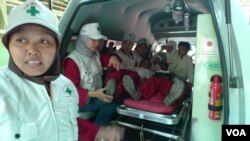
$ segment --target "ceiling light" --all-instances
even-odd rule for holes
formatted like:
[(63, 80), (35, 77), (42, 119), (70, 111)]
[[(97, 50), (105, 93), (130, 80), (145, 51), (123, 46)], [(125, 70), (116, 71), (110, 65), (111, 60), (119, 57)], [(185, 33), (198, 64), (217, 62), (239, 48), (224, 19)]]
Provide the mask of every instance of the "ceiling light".
[(175, 0), (174, 4), (174, 8), (172, 9), (174, 9), (172, 13), (172, 17), (176, 24), (177, 24), (183, 21), (184, 6), (184, 4), (183, 0)]
[(175, 10), (179, 11), (184, 10), (184, 4), (183, 0), (175, 0), (174, 5), (174, 10)]

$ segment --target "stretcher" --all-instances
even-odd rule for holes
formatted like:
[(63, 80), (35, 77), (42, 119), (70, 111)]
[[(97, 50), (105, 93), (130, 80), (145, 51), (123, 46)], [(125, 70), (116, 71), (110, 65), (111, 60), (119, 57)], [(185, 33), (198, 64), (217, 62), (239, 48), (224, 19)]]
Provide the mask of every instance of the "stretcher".
[(141, 141), (144, 141), (144, 132), (146, 132), (154, 135), (161, 136), (170, 140), (179, 140), (177, 141), (185, 140), (189, 121), (191, 114), (191, 110), (192, 102), (191, 93), (188, 91), (184, 91), (183, 93), (173, 105), (164, 105), (162, 101), (159, 101), (159, 95), (155, 95), (154, 97), (149, 100), (134, 100), (130, 98), (124, 100), (123, 104), (117, 107), (117, 112), (119, 116), (116, 121), (117, 123), (128, 128), (131, 128), (139, 131)]

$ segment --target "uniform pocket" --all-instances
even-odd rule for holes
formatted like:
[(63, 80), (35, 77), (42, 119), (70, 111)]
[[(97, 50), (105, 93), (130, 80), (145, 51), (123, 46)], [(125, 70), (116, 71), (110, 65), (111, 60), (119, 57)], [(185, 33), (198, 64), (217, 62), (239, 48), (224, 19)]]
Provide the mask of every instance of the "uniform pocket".
[(0, 136), (1, 140), (6, 141), (37, 141), (37, 128), (35, 122), (27, 122), (25, 123), (20, 122), (16, 123), (7, 123), (3, 125), (0, 126)]

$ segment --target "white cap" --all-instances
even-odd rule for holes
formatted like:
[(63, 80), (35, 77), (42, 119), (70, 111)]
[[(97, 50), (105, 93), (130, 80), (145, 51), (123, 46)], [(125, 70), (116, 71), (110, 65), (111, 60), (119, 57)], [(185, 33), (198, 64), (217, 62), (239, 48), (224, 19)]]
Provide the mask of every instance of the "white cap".
[(58, 38), (60, 34), (58, 26), (58, 20), (57, 18), (52, 11), (47, 8), (47, 7), (37, 0), (27, 0), (27, 1), (20, 5), (12, 9), (8, 16), (8, 22), (5, 35), (3, 36), (2, 40), (6, 47), (8, 40), (7, 42), (7, 37), (10, 32), (14, 29), (22, 25), (27, 24), (37, 24), (49, 29), (57, 35)]
[(8, 16), (8, 23), (6, 31), (7, 32), (11, 31), (13, 29), (18, 26), (25, 24), (32, 23), (41, 25), (48, 28), (59, 36), (58, 21), (57, 17), (56, 17), (52, 11), (47, 8), (47, 7), (37, 0), (27, 0), (27, 1), (20, 5), (12, 9)]
[(148, 42), (146, 38), (142, 38), (138, 40), (137, 44), (144, 44), (148, 46)]
[(135, 35), (131, 33), (127, 33), (129, 34), (125, 34), (123, 37), (123, 41), (129, 40), (127, 41), (135, 42)]
[(107, 40), (107, 37), (101, 34), (100, 28), (98, 23), (88, 23), (90, 24), (86, 24), (82, 26), (80, 33), (80, 35), (84, 35), (90, 37), (91, 39), (100, 40), (100, 39)]

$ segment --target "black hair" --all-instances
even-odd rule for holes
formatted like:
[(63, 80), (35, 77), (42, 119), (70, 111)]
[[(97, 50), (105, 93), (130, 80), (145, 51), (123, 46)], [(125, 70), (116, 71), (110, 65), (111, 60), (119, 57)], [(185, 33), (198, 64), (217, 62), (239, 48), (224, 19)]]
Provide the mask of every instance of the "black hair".
[(181, 46), (187, 47), (185, 48), (188, 50), (190, 50), (191, 46), (189, 42), (185, 42), (181, 41), (180, 43), (179, 41), (178, 47)]

